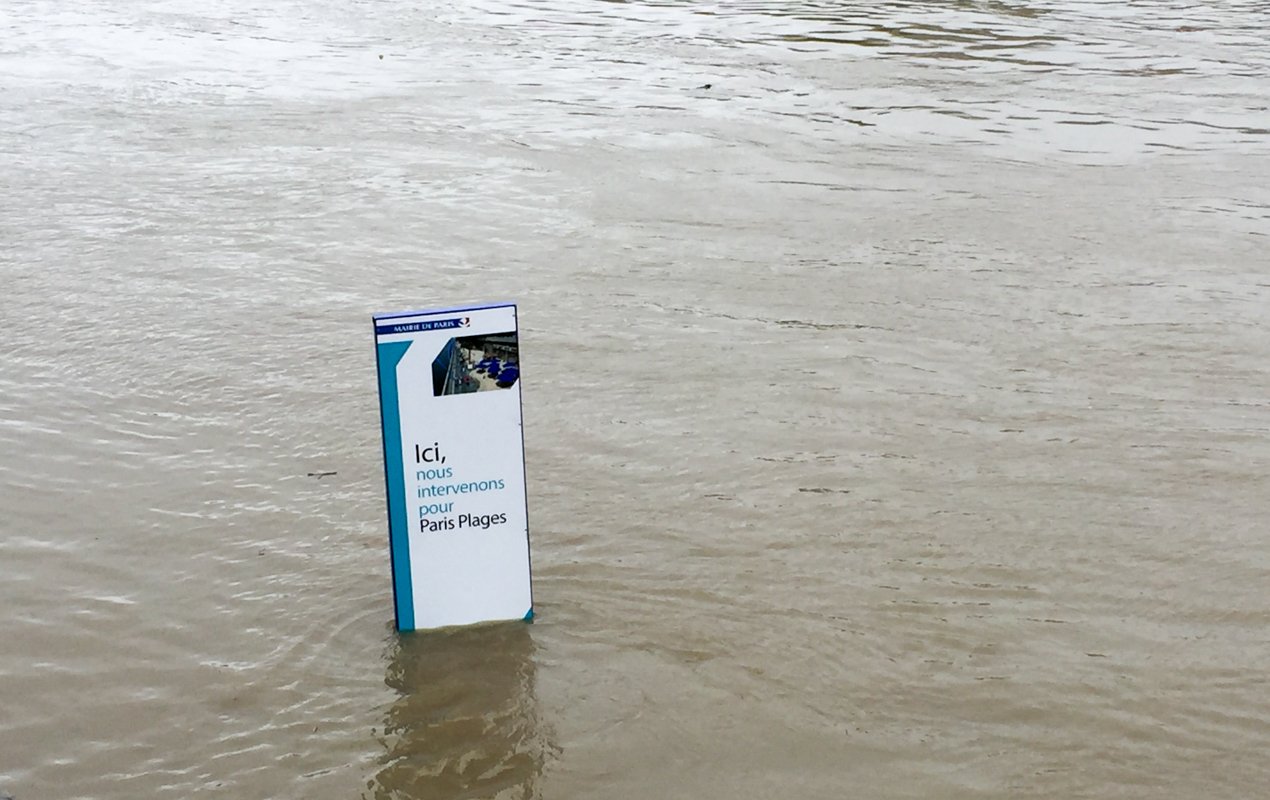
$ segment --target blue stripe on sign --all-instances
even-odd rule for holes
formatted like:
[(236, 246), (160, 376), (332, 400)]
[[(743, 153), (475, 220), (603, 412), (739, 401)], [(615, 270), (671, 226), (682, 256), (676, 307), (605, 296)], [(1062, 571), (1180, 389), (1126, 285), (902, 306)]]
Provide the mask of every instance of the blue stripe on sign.
[(377, 336), (407, 333), (422, 332), (441, 329), (460, 329), (467, 326), (469, 318), (453, 318), (444, 320), (427, 320), (405, 323), (399, 323), (377, 324), (375, 330)]
[(489, 303), (433, 309), (423, 309), (408, 311), (376, 313), (372, 316), (377, 325), (384, 320), (433, 315), (475, 311), (506, 307), (516, 307), (514, 302), (494, 302)]
[(409, 521), (407, 517), (397, 377), (397, 365), (411, 344), (411, 341), (377, 344), (377, 359), (390, 541), (390, 549), (397, 630), (402, 631), (414, 630), (414, 603), (410, 570), (409, 539)]

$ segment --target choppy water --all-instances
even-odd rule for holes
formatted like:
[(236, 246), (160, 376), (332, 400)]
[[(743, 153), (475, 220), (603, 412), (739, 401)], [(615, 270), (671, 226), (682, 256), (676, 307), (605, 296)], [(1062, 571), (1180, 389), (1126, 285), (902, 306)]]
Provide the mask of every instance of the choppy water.
[[(1270, 396), (1270, 4), (1263, 2), (565, 2), (6, 2), (0, 18), (0, 792), (27, 798), (900, 797), (1256, 797), (1270, 784)], [(538, 623), (403, 637), (393, 634), (369, 313), (501, 297), (520, 300)]]

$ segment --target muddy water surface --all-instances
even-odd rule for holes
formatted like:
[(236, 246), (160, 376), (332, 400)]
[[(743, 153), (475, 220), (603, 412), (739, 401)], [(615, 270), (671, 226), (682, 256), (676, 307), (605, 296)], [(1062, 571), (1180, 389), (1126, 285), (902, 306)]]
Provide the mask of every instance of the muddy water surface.
[[(1257, 797), (1270, 783), (1270, 549), (1270, 402), (1265, 367), (1270, 351), (1270, 6), (1263, 2), (564, 2), (12, 2), (0, 12), (0, 789), (27, 798), (1143, 797)], [(502, 297), (520, 300), (537, 623), (404, 637), (393, 634), (369, 313)]]

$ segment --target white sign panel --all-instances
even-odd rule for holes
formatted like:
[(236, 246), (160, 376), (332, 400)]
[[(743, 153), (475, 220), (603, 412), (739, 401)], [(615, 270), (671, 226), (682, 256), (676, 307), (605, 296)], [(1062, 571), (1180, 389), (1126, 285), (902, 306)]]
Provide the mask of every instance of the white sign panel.
[(374, 315), (390, 541), (397, 628), (402, 631), (498, 620), (533, 618), (524, 466), (519, 345), (515, 304), (495, 305)]

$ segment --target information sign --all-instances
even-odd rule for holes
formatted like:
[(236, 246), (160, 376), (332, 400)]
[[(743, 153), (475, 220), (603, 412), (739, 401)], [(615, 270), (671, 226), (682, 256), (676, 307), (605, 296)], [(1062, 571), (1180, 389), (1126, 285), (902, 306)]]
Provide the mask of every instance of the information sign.
[(533, 618), (525, 483), (518, 325), (514, 303), (374, 315), (396, 626), (402, 631), (511, 619)]

